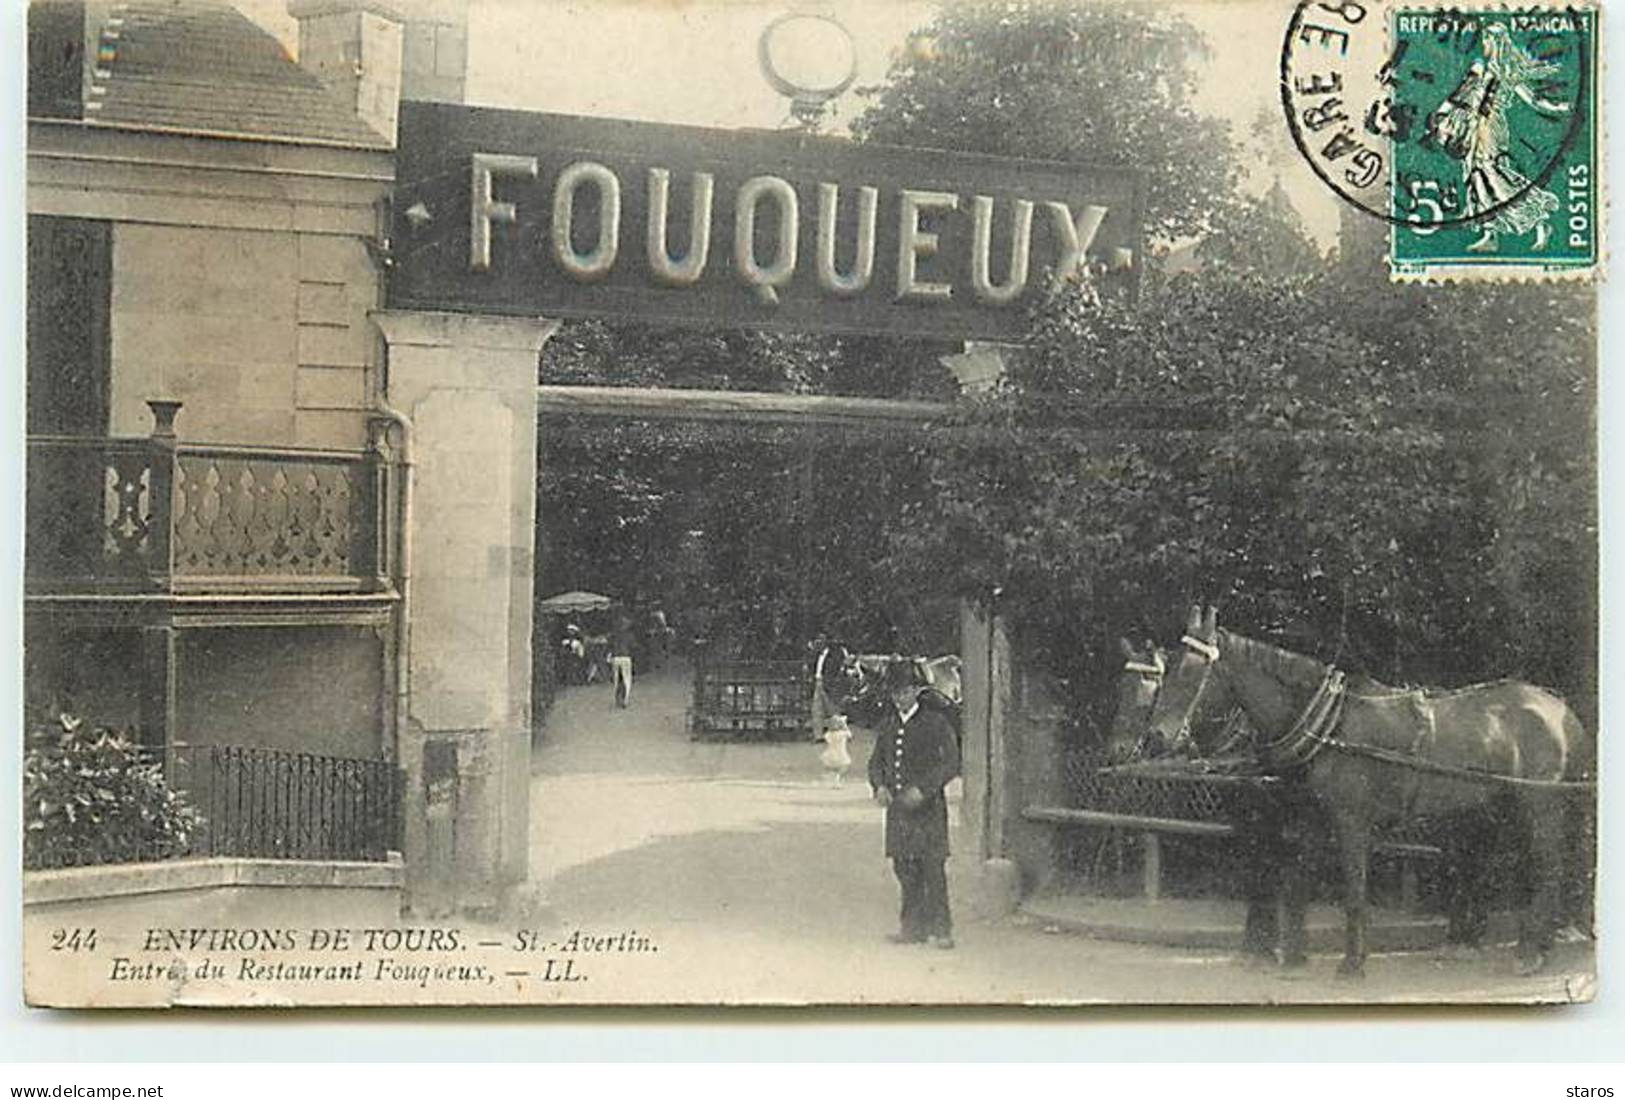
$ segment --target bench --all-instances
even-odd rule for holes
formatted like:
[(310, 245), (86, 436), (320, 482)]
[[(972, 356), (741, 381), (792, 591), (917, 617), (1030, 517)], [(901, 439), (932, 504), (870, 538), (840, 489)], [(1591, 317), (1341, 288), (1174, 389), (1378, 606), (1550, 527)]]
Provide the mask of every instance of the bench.
[[(1149, 902), (1159, 901), (1162, 894), (1162, 863), (1161, 836), (1166, 835), (1221, 839), (1235, 837), (1237, 829), (1227, 822), (1183, 819), (1055, 806), (1030, 806), (1021, 811), (1024, 820), (1066, 828), (1094, 828), (1132, 832), (1138, 835), (1143, 855), (1142, 874), (1142, 895)], [(1419, 893), (1414, 861), (1438, 859), (1442, 853), (1436, 846), (1410, 842), (1380, 841), (1372, 847), (1372, 854), (1399, 859), (1402, 865), (1400, 890), (1402, 902), (1407, 908), (1414, 908)]]

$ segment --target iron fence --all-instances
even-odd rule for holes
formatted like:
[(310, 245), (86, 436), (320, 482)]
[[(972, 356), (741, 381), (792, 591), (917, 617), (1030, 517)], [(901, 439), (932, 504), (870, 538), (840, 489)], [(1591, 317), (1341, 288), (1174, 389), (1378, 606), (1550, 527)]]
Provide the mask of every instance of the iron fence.
[(205, 820), (192, 846), (191, 855), (264, 858), (381, 861), (401, 847), (403, 777), (398, 767), (386, 760), (346, 758), (234, 745), (177, 745), (168, 762), (170, 786), (186, 794)]
[(129, 835), (112, 844), (27, 845), (25, 866), (33, 870), (209, 857), (382, 862), (402, 847), (404, 774), (394, 763), (385, 760), (336, 757), (247, 746), (179, 744), (140, 752), (139, 756), (161, 769), (168, 786), (196, 810), (201, 820), (183, 842), (171, 839), (148, 843)]
[[(1183, 897), (1238, 893), (1253, 857), (1248, 831), (1274, 812), (1269, 807), (1282, 793), (1222, 778), (1169, 778), (1098, 771), (1107, 762), (1103, 750), (1074, 751), (1066, 760), (1068, 808), (1122, 816), (1124, 823), (1113, 826), (1094, 824), (1063, 829), (1057, 850), (1065, 874), (1078, 876), (1091, 887), (1116, 892), (1137, 890), (1140, 878), (1128, 855), (1134, 818), (1145, 821), (1139, 831), (1158, 831), (1157, 821), (1231, 827), (1237, 832), (1163, 836), (1162, 867), (1166, 889)], [(1410, 816), (1378, 827), (1373, 833), (1372, 872), (1377, 891), (1385, 896), (1416, 892), (1416, 882), (1403, 883), (1420, 869), (1431, 871), (1440, 853), (1434, 845), (1450, 823)], [(1303, 803), (1284, 815), (1306, 859), (1311, 893), (1324, 899), (1338, 898), (1342, 880), (1327, 821), (1302, 818)]]
[(1107, 762), (1103, 752), (1079, 753), (1068, 764), (1075, 795), (1073, 804), (1080, 808), (1140, 816), (1206, 822), (1227, 823), (1235, 811), (1236, 791), (1221, 783), (1186, 779), (1177, 780), (1098, 772)]

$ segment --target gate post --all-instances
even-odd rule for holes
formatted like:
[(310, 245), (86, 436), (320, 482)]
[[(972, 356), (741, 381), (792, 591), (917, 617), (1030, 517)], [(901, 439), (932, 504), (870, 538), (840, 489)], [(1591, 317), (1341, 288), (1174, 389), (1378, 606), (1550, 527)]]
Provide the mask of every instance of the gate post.
[(1143, 860), (1142, 871), (1142, 892), (1146, 902), (1155, 903), (1161, 901), (1162, 855), (1160, 837), (1155, 831), (1145, 831), (1140, 834), (1142, 845)]
[(963, 604), (961, 610), (961, 656), (963, 664), (962, 753), (963, 792), (960, 815), (963, 839), (959, 850), (973, 853), (974, 909), (987, 916), (1004, 916), (1019, 902), (1022, 889), (1021, 872), (1010, 850), (1008, 830), (1013, 807), (1008, 724), (1013, 708), (1011, 648), (1004, 624), (994, 610)]
[[(400, 763), (407, 772), (404, 839), (409, 904), (435, 896), (453, 896), (464, 909), (492, 911), (505, 904), (529, 872), (529, 803), (537, 383), (540, 349), (558, 326), (554, 320), (410, 311), (377, 311), (372, 316), (387, 345), (385, 398), (411, 425), (413, 451), (405, 576), (397, 578), (408, 600), (402, 641), (409, 648), (395, 735)], [(449, 882), (430, 881), (425, 745), (432, 740), (441, 759), (457, 761), (455, 819), (450, 825)]]

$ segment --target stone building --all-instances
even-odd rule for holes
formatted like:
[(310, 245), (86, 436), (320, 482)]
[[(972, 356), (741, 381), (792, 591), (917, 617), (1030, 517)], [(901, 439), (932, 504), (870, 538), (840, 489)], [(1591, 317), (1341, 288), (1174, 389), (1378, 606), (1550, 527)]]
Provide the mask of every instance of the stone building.
[[(379, 4), (311, 0), (290, 5), (300, 24), (299, 62), (270, 34), (223, 2), (45, 0), (29, 17), (26, 696), (34, 715), (71, 712), (99, 725), (135, 730), (209, 816), (209, 855), (381, 861), (404, 849), (409, 900), (495, 906), (524, 873), (536, 355), (548, 324), (384, 313), (380, 294), (399, 99), (461, 97), (467, 22), (461, 3)], [(462, 345), (450, 370), (434, 349)]]

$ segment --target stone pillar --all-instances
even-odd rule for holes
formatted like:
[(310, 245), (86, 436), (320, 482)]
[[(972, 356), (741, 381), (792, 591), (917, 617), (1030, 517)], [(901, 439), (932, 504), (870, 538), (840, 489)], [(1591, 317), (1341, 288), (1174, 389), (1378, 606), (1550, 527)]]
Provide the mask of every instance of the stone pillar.
[(962, 772), (965, 783), (963, 817), (968, 839), (974, 841), (979, 859), (1003, 858), (1008, 755), (1007, 726), (1012, 704), (1010, 647), (1003, 619), (967, 603), (961, 607), (961, 644), (963, 687), (962, 733)]
[(405, 583), (408, 657), (396, 746), (407, 775), (406, 840), (409, 897), (415, 908), (432, 910), (437, 897), (466, 910), (495, 910), (528, 875), (530, 706), (538, 352), (558, 325), (550, 320), (382, 310), (372, 315), (388, 346), (386, 398), (412, 422), (412, 463)]
[(978, 907), (988, 915), (1001, 915), (1017, 905), (1023, 893), (1046, 885), (1054, 875), (1057, 860), (1053, 827), (1026, 820), (1023, 813), (1028, 807), (1065, 805), (1067, 798), (1064, 775), (1065, 755), (1061, 741), (1066, 712), (1044, 679), (1022, 660), (1005, 619), (984, 609), (965, 604), (961, 618), (961, 652), (963, 660), (963, 752), (965, 841), (979, 858)]
[(1042, 888), (1055, 876), (1064, 838), (1052, 825), (1027, 820), (1023, 813), (1030, 807), (1072, 805), (1067, 785), (1063, 729), (1067, 719), (1065, 707), (1053, 691), (1049, 678), (1012, 653), (1009, 674), (1008, 712), (1005, 725), (1003, 784), (1004, 796), (1000, 804), (1002, 854), (1020, 866), (1024, 887), (1029, 890)]
[(142, 678), (139, 705), (141, 743), (153, 748), (166, 748), (174, 741), (176, 734), (176, 639), (174, 626), (166, 624), (143, 627), (141, 631)]

